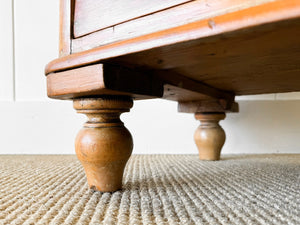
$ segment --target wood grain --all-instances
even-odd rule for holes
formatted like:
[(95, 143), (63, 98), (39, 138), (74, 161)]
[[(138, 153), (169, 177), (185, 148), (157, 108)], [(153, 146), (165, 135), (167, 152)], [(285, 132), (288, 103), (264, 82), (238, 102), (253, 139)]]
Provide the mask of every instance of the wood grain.
[(219, 99), (223, 101), (225, 109), (226, 108), (230, 107), (234, 99), (234, 94), (229, 92), (225, 92), (187, 78), (171, 71), (145, 70), (138, 68), (131, 68), (118, 65), (104, 64), (97, 64), (93, 65), (82, 67), (56, 73), (52, 73), (47, 76), (47, 84), (48, 96), (52, 98), (68, 99), (71, 98), (95, 95), (127, 95), (132, 97), (135, 99), (145, 99), (157, 97), (162, 97), (169, 100), (180, 101), (207, 99)]
[(79, 132), (76, 138), (75, 145), (76, 153), (78, 158), (81, 162), (85, 170), (85, 171), (90, 189), (106, 192), (110, 192), (118, 190), (122, 188), (122, 178), (124, 169), (133, 149), (133, 141), (130, 132), (124, 127), (123, 123), (120, 119), (120, 114), (124, 112), (128, 112), (133, 105), (133, 102), (130, 98), (122, 96), (105, 96), (107, 97), (78, 99), (74, 100), (74, 107), (78, 113), (83, 113), (87, 115), (88, 120)]
[(74, 28), (74, 34), (75, 38), (91, 33), (95, 31), (137, 18), (148, 14), (168, 8), (191, 0), (153, 0), (149, 1), (145, 0), (132, 1), (116, 0), (113, 1), (109, 0), (76, 0), (75, 3)]
[[(164, 86), (169, 88), (165, 88), (164, 96), (163, 97), (170, 100), (180, 101), (191, 100), (189, 101), (200, 99), (207, 99), (209, 95), (209, 97), (216, 99), (223, 99), (226, 104), (231, 104), (234, 100), (235, 95), (231, 92), (228, 92), (214, 88), (203, 83), (186, 77), (174, 71), (168, 70), (154, 70), (153, 73), (167, 85)], [(204, 97), (199, 96), (200, 93)], [(171, 88), (171, 91), (167, 90)]]
[[(190, 1), (189, 2), (141, 17), (97, 31), (81, 37), (77, 37), (72, 40), (72, 53), (83, 51), (118, 41), (129, 39), (143, 35), (184, 25), (193, 22), (210, 18), (213, 18), (220, 15), (236, 11), (266, 3), (272, 0), (261, 0), (257, 1), (249, 0), (208, 0), (204, 1), (200, 0)], [(159, 4), (161, 4), (165, 1), (160, 1)], [(153, 1), (149, 1), (149, 3)]]
[(97, 95), (125, 95), (140, 99), (144, 99), (156, 97), (162, 97), (163, 93), (163, 84), (161, 80), (157, 79), (151, 74), (144, 73), (119, 66), (96, 64), (91, 66), (82, 67), (56, 73), (52, 73), (47, 76), (47, 88), (48, 96), (52, 98), (68, 99), (78, 97)]
[(300, 39), (299, 18), (278, 23), (274, 23), (241, 30), (239, 32), (223, 34), (223, 35), (178, 44), (155, 49), (110, 60), (124, 65), (134, 62), (136, 67), (142, 67), (169, 70), (191, 79), (199, 81), (205, 84), (218, 89), (230, 91), (238, 95), (287, 92), (300, 90), (300, 82), (299, 78), (300, 68)]
[(52, 98), (56, 98), (59, 96), (63, 98), (71, 97), (75, 97), (77, 94), (82, 93), (82, 95), (93, 93), (100, 89), (105, 89), (105, 85), (103, 80), (102, 69), (102, 65), (100, 64), (95, 66), (94, 65), (85, 67), (77, 68), (70, 71), (66, 71), (58, 73), (52, 73), (47, 76), (47, 92), (48, 96)]
[(238, 112), (238, 105), (234, 100), (235, 94), (252, 94), (300, 90), (300, 38), (300, 0), (263, 0), (259, 1), (241, 0), (213, 0), (189, 2), (188, 0), (143, 1), (73, 0), (61, 0), (61, 24), (60, 53), (62, 57), (49, 63), (44, 71), (47, 76), (48, 93), (49, 97), (65, 99), (74, 98), (74, 107), (78, 112), (88, 115), (88, 121), (77, 136), (75, 145), (77, 155), (85, 170), (90, 188), (102, 191), (114, 191), (121, 188), (124, 168), (133, 148), (132, 136), (120, 120), (120, 114), (129, 110), (133, 106), (132, 98), (161, 97), (179, 102), (178, 109), (182, 112), (195, 113), (195, 118), (201, 122), (194, 136), (201, 160), (218, 160), (225, 140), (225, 133), (218, 122), (226, 117), (224, 112)]
[(60, 17), (59, 36), (60, 34), (59, 41), (59, 55), (60, 57), (68, 55), (71, 53), (71, 42), (72, 38), (71, 33), (71, 27), (73, 15), (72, 14), (73, 10), (72, 9), (74, 0), (60, 0)]
[(239, 112), (239, 107), (238, 103), (234, 102), (230, 102), (232, 103), (230, 104), (221, 99), (209, 99), (205, 98), (207, 99), (200, 99), (194, 102), (191, 98), (187, 101), (179, 101), (178, 104), (178, 112), (191, 113), (199, 113), (218, 112)]
[(219, 160), (220, 156), (221, 150), (225, 142), (226, 136), (223, 128), (219, 125), (219, 121), (225, 119), (225, 113), (195, 113), (195, 119), (200, 120), (200, 124), (195, 132), (194, 136), (195, 142), (198, 148), (200, 160)]
[(197, 91), (192, 91), (190, 90), (186, 87), (185, 89), (172, 85), (168, 84), (164, 84), (164, 93), (162, 98), (165, 99), (175, 101), (194, 101), (198, 100), (215, 99), (214, 97), (201, 93), (201, 89), (200, 89)]
[[(282, 21), (294, 18), (300, 17), (300, 5), (298, 0), (279, 0), (278, 1), (272, 2), (254, 7), (223, 15), (218, 16), (212, 19), (206, 19), (169, 29), (142, 36), (135, 38), (114, 43), (78, 53), (76, 53), (54, 60), (48, 64), (45, 70), (45, 74), (47, 74), (67, 69), (74, 67), (83, 66), (123, 55), (145, 51), (155, 48), (171, 45), (175, 48), (178, 44), (194, 40), (199, 40), (200, 43), (202, 38), (235, 31), (260, 25), (262, 24), (273, 23), (277, 21)], [(215, 26), (212, 25), (214, 21)]]
[[(232, 105), (235, 94), (240, 95), (295, 91), (300, 90), (300, 60), (300, 28), (300, 2), (295, 0), (278, 0), (259, 5), (252, 5), (242, 1), (236, 0), (231, 2), (223, 1), (208, 2), (210, 7), (221, 10), (215, 13), (216, 17), (209, 17), (209, 9), (203, 5), (199, 9), (204, 12), (204, 19), (127, 40), (117, 42), (57, 59), (50, 63), (46, 69), (49, 78), (48, 91), (49, 96), (57, 98), (72, 98), (80, 96), (107, 94), (129, 95), (136, 98), (138, 94), (143, 98), (151, 96), (155, 96), (187, 103), (192, 111), (199, 107), (198, 100), (216, 100), (226, 102), (225, 110), (233, 111)], [(156, 14), (161, 14), (176, 15), (178, 9), (186, 7), (191, 4), (204, 4), (198, 1), (185, 4), (143, 17), (145, 24), (148, 18), (154, 18)], [(82, 66), (86, 66), (104, 61), (106, 70), (99, 81), (99, 69), (95, 72), (82, 69), (84, 72), (77, 73)], [(226, 6), (223, 10), (217, 7)], [(138, 20), (133, 20), (127, 23), (133, 23)], [(229, 6), (234, 6), (230, 12)], [(146, 83), (146, 86), (140, 85)]]

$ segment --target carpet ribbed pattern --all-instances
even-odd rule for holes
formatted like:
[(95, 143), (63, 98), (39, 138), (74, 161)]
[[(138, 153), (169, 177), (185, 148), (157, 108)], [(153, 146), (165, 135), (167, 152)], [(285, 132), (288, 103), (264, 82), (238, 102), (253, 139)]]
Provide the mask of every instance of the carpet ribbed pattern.
[(112, 193), (106, 193), (94, 192), (88, 189), (83, 169), (75, 156), (0, 156), (0, 224), (128, 224), (256, 224), (300, 224), (300, 155), (261, 155), (239, 156), (224, 156), (223, 160), (215, 162), (200, 161), (196, 155), (133, 155), (126, 167), (123, 190)]

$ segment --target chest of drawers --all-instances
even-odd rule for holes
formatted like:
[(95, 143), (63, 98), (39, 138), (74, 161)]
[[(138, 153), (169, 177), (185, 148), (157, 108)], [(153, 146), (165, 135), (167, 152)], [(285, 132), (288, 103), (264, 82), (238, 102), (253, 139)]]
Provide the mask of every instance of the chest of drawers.
[(300, 91), (300, 0), (262, 0), (258, 1), (244, 0), (168, 0), (164, 1), (124, 0), (109, 1), (105, 0), (61, 0), (60, 49), (60, 58), (54, 60), (46, 66), (48, 97), (60, 99), (72, 99), (78, 112), (88, 114), (89, 120), (76, 139), (76, 152), (86, 171), (90, 186), (98, 190), (111, 191), (121, 187), (123, 170), (132, 148), (132, 137), (119, 119), (119, 115), (132, 107), (132, 100), (155, 98), (162, 98), (178, 102), (179, 112), (195, 113), (195, 117), (202, 122), (195, 134), (195, 140), (199, 150), (199, 159), (210, 160), (218, 160), (226, 136), (218, 121), (225, 118), (225, 112), (238, 112), (238, 106), (234, 99), (236, 95), (244, 95), (296, 91)]

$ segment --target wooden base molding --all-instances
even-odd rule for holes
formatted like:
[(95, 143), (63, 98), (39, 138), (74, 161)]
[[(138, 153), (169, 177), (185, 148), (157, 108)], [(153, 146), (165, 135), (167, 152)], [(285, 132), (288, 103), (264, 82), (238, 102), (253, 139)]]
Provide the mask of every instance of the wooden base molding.
[(225, 142), (226, 137), (223, 128), (219, 125), (219, 121), (225, 119), (225, 113), (196, 113), (195, 118), (200, 121), (200, 125), (195, 132), (194, 136), (195, 142), (198, 148), (199, 154), (199, 158), (202, 160), (219, 160), (220, 156), (221, 150)]
[(89, 98), (75, 99), (73, 105), (77, 112), (87, 114), (88, 120), (79, 132), (76, 138), (75, 145), (76, 153), (84, 168), (89, 186), (92, 189), (104, 192), (112, 192), (122, 188), (122, 179), (125, 166), (131, 154), (133, 147), (133, 141), (130, 133), (123, 124), (120, 118), (121, 113), (126, 112), (133, 106), (133, 102), (131, 98), (122, 96), (104, 96), (96, 98)]

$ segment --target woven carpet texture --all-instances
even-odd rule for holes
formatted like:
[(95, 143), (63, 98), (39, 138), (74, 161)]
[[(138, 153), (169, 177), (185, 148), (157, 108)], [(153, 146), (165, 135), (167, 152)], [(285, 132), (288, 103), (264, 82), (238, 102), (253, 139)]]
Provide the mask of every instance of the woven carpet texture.
[(300, 155), (264, 155), (224, 156), (222, 160), (213, 162), (200, 161), (196, 155), (133, 155), (127, 165), (123, 182), (123, 190), (112, 193), (95, 192), (88, 189), (84, 172), (76, 156), (0, 156), (0, 224), (82, 224), (181, 224), (185, 225), (196, 224), (300, 224)]

